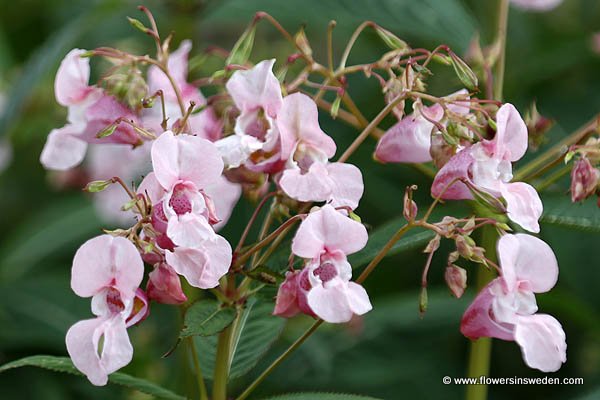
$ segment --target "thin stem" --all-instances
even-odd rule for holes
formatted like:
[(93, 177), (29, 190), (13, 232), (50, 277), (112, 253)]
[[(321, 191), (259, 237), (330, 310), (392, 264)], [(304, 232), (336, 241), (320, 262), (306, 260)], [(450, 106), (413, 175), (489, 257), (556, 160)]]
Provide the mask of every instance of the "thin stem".
[(379, 263), (391, 249), (398, 240), (400, 240), (405, 233), (414, 226), (410, 222), (399, 229), (390, 239), (386, 244), (379, 252), (375, 257), (367, 266), (356, 280), (356, 283), (361, 284), (366, 279)]
[(187, 341), (193, 361), (195, 370), (196, 372), (196, 376), (200, 398), (200, 400), (208, 400), (208, 396), (206, 387), (202, 373), (200, 365), (197, 351), (193, 337), (189, 337)]
[(563, 149), (571, 145), (579, 142), (587, 137), (590, 133), (595, 131), (598, 127), (600, 119), (600, 113), (595, 115), (592, 119), (582, 126), (577, 130), (557, 143), (545, 152), (527, 164), (517, 170), (514, 177), (513, 181), (521, 181), (529, 177), (534, 174), (555, 157), (562, 157)]
[(275, 239), (281, 234), (285, 231), (294, 223), (299, 220), (304, 218), (307, 214), (299, 214), (292, 217), (282, 224), (278, 228), (248, 250), (236, 260), (234, 264), (234, 268), (241, 266), (250, 256), (266, 246)]
[(401, 94), (396, 97), (387, 105), (380, 112), (364, 129), (359, 135), (340, 157), (338, 162), (345, 162), (354, 152), (378, 125), (399, 103), (405, 99), (405, 94)]
[(503, 88), (505, 68), (505, 64), (506, 42), (508, 21), (509, 5), (509, 0), (499, 0), (498, 7), (498, 22), (496, 40), (500, 48), (500, 52), (496, 67), (494, 87), (494, 98), (497, 100), (502, 100), (503, 94)]
[(333, 73), (333, 29), (334, 29), (336, 25), (336, 21), (335, 20), (331, 20), (328, 25), (327, 36), (327, 44), (328, 64), (328, 68), (331, 73)]
[(365, 21), (356, 28), (349, 40), (344, 50), (340, 63), (338, 70), (340, 71), (345, 69), (348, 58), (351, 51), (357, 39), (364, 29), (368, 27), (373, 25), (373, 22), (369, 21)]
[(162, 52), (161, 41), (156, 22), (152, 14), (148, 8), (144, 6), (139, 6), (138, 9), (146, 14), (147, 17), (151, 25), (152, 30), (153, 34), (151, 36), (154, 38), (157, 50), (157, 57), (162, 57)]
[(551, 174), (544, 180), (538, 184), (534, 185), (535, 189), (539, 192), (544, 190), (547, 188), (559, 179), (570, 172), (571, 166), (567, 165), (563, 165), (563, 166)]
[[(274, 218), (273, 212), (277, 199), (274, 199), (266, 216), (261, 227), (257, 241), (262, 241), (267, 235), (273, 221), (273, 216)], [(251, 265), (252, 266), (256, 265), (256, 261), (259, 254), (255, 253), (252, 258)]]
[(302, 345), (307, 338), (310, 337), (323, 322), (323, 320), (317, 320), (312, 326), (289, 347), (275, 360), (271, 363), (267, 369), (262, 373), (248, 386), (244, 392), (237, 397), (236, 400), (243, 400), (247, 398), (264, 380), (273, 370), (301, 345)]
[(260, 212), (266, 203), (269, 199), (278, 193), (275, 191), (269, 193), (264, 196), (255, 209), (245, 228), (235, 249), (234, 253), (238, 253), (241, 249), (247, 237), (252, 226), (256, 220)]

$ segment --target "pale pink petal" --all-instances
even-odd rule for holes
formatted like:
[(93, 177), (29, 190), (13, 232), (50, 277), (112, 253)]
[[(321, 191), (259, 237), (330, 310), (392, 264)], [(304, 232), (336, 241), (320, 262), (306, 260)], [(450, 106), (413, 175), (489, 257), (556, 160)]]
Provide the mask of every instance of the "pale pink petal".
[(67, 125), (62, 128), (52, 130), (49, 134), (40, 157), (40, 161), (45, 168), (51, 170), (58, 170), (62, 171), (67, 170), (76, 166), (82, 162), (85, 156), (87, 150), (88, 144), (84, 141), (78, 138), (79, 130), (72, 125)]
[(528, 143), (528, 133), (527, 128), (520, 114), (512, 104), (506, 103), (497, 111), (496, 118), (497, 132), (495, 137), (492, 141), (496, 144), (496, 149), (502, 154), (497, 154), (497, 156), (514, 162), (522, 158), (526, 151)]
[(138, 288), (134, 297), (132, 310), (130, 314), (126, 320), (126, 326), (127, 328), (135, 325), (141, 322), (147, 318), (150, 314), (149, 301), (148, 296), (146, 292), (140, 288)]
[(363, 180), (361, 170), (354, 165), (345, 163), (340, 163), (336, 162), (327, 164), (327, 169), (332, 186), (331, 193), (331, 204), (336, 207), (346, 206), (352, 209), (356, 209), (363, 194), (364, 188)]
[[(470, 106), (471, 102), (469, 100), (469, 94), (468, 89), (462, 89), (444, 97), (444, 99), (453, 100), (457, 100), (453, 103), (447, 104), (448, 110), (456, 114), (461, 115), (467, 115), (470, 111)], [(463, 99), (465, 101), (459, 101)]]
[(280, 132), (282, 144), (282, 154), (283, 158), (287, 158), (291, 152), (296, 141), (301, 141), (311, 145), (325, 154), (328, 159), (334, 156), (336, 149), (336, 145), (332, 138), (328, 135), (320, 128), (318, 118), (318, 110), (315, 102), (307, 95), (300, 93), (295, 93), (284, 97), (281, 109), (277, 115), (277, 124)]
[(231, 264), (232, 252), (231, 247), (227, 241), (219, 235), (215, 235), (213, 239), (203, 242), (196, 248), (189, 248), (179, 247), (175, 248), (173, 252), (166, 252), (166, 261), (177, 273), (183, 275), (192, 286), (204, 289), (213, 288), (219, 285), (219, 279), (227, 273)]
[(358, 315), (362, 315), (370, 311), (372, 307), (369, 297), (365, 289), (360, 285), (354, 282), (347, 282), (347, 297), (349, 304), (350, 308), (354, 314)]
[(449, 160), (437, 173), (431, 188), (431, 195), (437, 198), (457, 200), (465, 199), (468, 200), (473, 198), (469, 188), (461, 181), (456, 179), (461, 178), (465, 180), (470, 180), (469, 171), (470, 167), (474, 163), (474, 159), (471, 154), (471, 148), (461, 150)]
[(214, 142), (225, 165), (229, 168), (236, 168), (245, 163), (254, 151), (261, 149), (262, 143), (254, 137), (247, 135), (241, 135), (234, 134)]
[(138, 123), (138, 117), (127, 107), (118, 101), (113, 95), (101, 94), (98, 99), (87, 107), (84, 112), (84, 118), (87, 123), (84, 130), (81, 135), (83, 139), (91, 143), (116, 143), (138, 145), (142, 143), (140, 136), (136, 132), (130, 124), (121, 122), (110, 136), (101, 138), (97, 138), (98, 133), (121, 118)]
[(508, 234), (501, 237), (498, 242), (497, 251), (504, 278), (507, 282), (508, 287), (514, 287), (515, 283), (519, 281), (527, 281), (531, 291), (538, 293), (548, 292), (556, 283), (558, 278), (558, 262), (550, 246), (540, 239), (534, 236), (525, 234)]
[(501, 186), (501, 193), (506, 202), (507, 208), (507, 214), (510, 219), (525, 229), (532, 232), (537, 233), (540, 229), (538, 221), (543, 211), (543, 205), (537, 191), (529, 184), (522, 182), (515, 182)]
[(73, 260), (71, 286), (74, 292), (81, 297), (91, 297), (107, 286), (113, 286), (120, 291), (122, 297), (132, 299), (138, 287), (142, 280), (144, 271), (143, 262), (136, 247), (127, 239), (108, 235), (102, 235), (86, 241), (77, 251)]
[(332, 205), (326, 205), (317, 211), (311, 212), (301, 224), (292, 242), (292, 252), (302, 258), (316, 258), (326, 250), (331, 253), (337, 250), (342, 252), (347, 255), (354, 253), (362, 249), (366, 244), (368, 239), (368, 235), (365, 227), (360, 223), (349, 218), (338, 211)]
[(204, 188), (204, 192), (213, 200), (216, 208), (216, 214), (219, 222), (212, 227), (217, 231), (220, 229), (226, 224), (230, 217), (232, 212), (240, 197), (242, 192), (242, 187), (240, 184), (231, 182), (221, 175), (216, 182)]
[(54, 84), (56, 100), (60, 104), (64, 106), (72, 105), (82, 101), (93, 88), (88, 86), (89, 77), (90, 73), (89, 58), (80, 56), (87, 51), (79, 49), (72, 49), (65, 57), (62, 61), (57, 72)]
[(492, 292), (493, 286), (498, 285), (501, 278), (497, 278), (482, 289), (472, 303), (465, 312), (461, 320), (460, 330), (463, 335), (471, 339), (477, 339), (481, 337), (492, 337), (509, 341), (514, 340), (514, 335), (512, 325), (503, 325), (493, 320), (491, 313), (492, 302), (494, 301), (495, 297)]
[(288, 271), (284, 282), (279, 287), (276, 299), (275, 307), (273, 313), (273, 315), (279, 316), (285, 318), (290, 318), (301, 312), (298, 302), (298, 281), (299, 271), (292, 272)]
[(332, 192), (332, 183), (328, 175), (327, 167), (323, 163), (315, 162), (310, 167), (308, 171), (304, 173), (298, 168), (284, 170), (281, 178), (279, 184), (282, 190), (290, 197), (299, 201), (307, 202), (310, 201), (325, 201), (330, 199)]
[(348, 300), (346, 288), (344, 283), (340, 281), (325, 287), (320, 285), (312, 288), (307, 295), (307, 302), (312, 311), (320, 318), (329, 323), (342, 323), (347, 322), (352, 318), (353, 313)]
[(234, 73), (226, 84), (226, 88), (233, 100), (237, 108), (243, 112), (250, 111), (262, 107), (271, 118), (276, 116), (282, 104), (282, 97), (280, 84), (272, 71), (275, 59), (261, 61), (251, 69), (245, 71), (239, 70)]
[(427, 162), (432, 160), (430, 153), (431, 141), (431, 133), (434, 125), (421, 116), (416, 116), (412, 115), (407, 116), (387, 130), (379, 141), (375, 151), (375, 158), (380, 161), (384, 162), (401, 163), (418, 163)]
[(223, 162), (214, 144), (204, 139), (194, 136), (184, 134), (175, 136), (172, 132), (166, 131), (154, 143), (151, 151), (154, 170), (157, 179), (164, 188), (170, 188), (180, 180), (189, 181), (195, 184), (199, 189), (216, 182), (223, 169)]
[(562, 3), (563, 0), (510, 0), (514, 5), (522, 9), (532, 11), (538, 11), (542, 12), (544, 11), (548, 11), (555, 8)]
[(149, 172), (146, 176), (142, 181), (137, 189), (137, 193), (144, 194), (148, 196), (152, 204), (156, 204), (163, 199), (167, 192), (165, 190), (160, 184), (157, 179), (154, 172)]
[[(123, 319), (118, 316), (110, 319), (97, 318), (77, 322), (68, 331), (66, 337), (66, 346), (75, 367), (87, 376), (91, 383), (101, 387), (107, 383), (108, 375), (125, 366), (131, 361), (133, 354), (133, 348), (130, 342)], [(104, 338), (101, 355), (98, 354), (101, 336)]]
[(515, 330), (515, 339), (521, 348), (525, 362), (529, 367), (538, 369), (544, 372), (556, 372), (566, 361), (566, 336), (560, 323), (552, 316), (545, 314), (534, 314), (536, 315), (524, 316), (519, 317)]
[(189, 117), (188, 122), (192, 133), (200, 137), (208, 140), (212, 142), (215, 142), (221, 138), (223, 133), (223, 121), (218, 118), (213, 107), (207, 107), (202, 111)]
[(209, 239), (214, 236), (214, 232), (212, 228), (204, 217), (190, 213), (171, 217), (168, 222), (167, 235), (173, 242), (176, 246), (190, 247), (194, 247), (201, 242)]

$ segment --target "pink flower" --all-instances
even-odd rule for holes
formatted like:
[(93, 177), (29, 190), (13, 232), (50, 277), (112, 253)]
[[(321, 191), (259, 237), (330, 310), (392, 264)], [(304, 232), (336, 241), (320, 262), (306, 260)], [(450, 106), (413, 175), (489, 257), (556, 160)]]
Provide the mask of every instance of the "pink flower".
[(98, 317), (77, 322), (68, 331), (66, 337), (67, 349), (75, 366), (95, 385), (106, 385), (109, 374), (128, 364), (132, 360), (133, 351), (126, 328), (142, 320), (147, 314), (147, 301), (144, 294), (138, 287), (142, 281), (144, 269), (142, 260), (135, 246), (125, 238), (102, 235), (88, 241), (79, 248), (73, 260), (71, 286), (74, 292), (81, 297), (92, 297), (92, 312)]
[(587, 157), (583, 157), (577, 160), (571, 172), (571, 198), (572, 202), (579, 202), (594, 194), (597, 189), (600, 182), (600, 171), (596, 168), (594, 168)]
[(179, 276), (175, 272), (170, 266), (164, 263), (162, 263), (155, 266), (154, 270), (149, 275), (146, 291), (149, 299), (154, 300), (160, 303), (169, 304), (181, 304), (187, 301), (187, 297), (183, 292)]
[(538, 310), (534, 294), (548, 292), (556, 283), (558, 276), (558, 266), (557, 261), (550, 247), (538, 238), (525, 234), (503, 235), (498, 242), (498, 255), (503, 274), (491, 282), (482, 290), (466, 311), (461, 322), (461, 333), (472, 339), (487, 336), (515, 342), (521, 347), (524, 359), (528, 366), (547, 372), (557, 371), (566, 360), (566, 347), (565, 334), (559, 322), (548, 314), (535, 314)]
[[(440, 103), (429, 107), (423, 107), (419, 99), (413, 106), (414, 110), (412, 114), (405, 117), (386, 131), (379, 141), (375, 153), (375, 158), (381, 162), (404, 163), (420, 163), (433, 161), (430, 153), (432, 132), (436, 129), (431, 120), (444, 124), (444, 111)], [(447, 100), (456, 99), (466, 99), (465, 105), (448, 104), (448, 110), (462, 116), (469, 112), (468, 94), (467, 90), (463, 89), (446, 97)]]
[(127, 107), (121, 104), (112, 96), (105, 94), (103, 90), (95, 86), (88, 86), (90, 72), (89, 59), (81, 57), (86, 51), (75, 48), (65, 56), (57, 72), (55, 83), (55, 93), (57, 102), (63, 106), (68, 107), (68, 123), (63, 128), (51, 130), (39, 160), (45, 168), (55, 170), (67, 170), (81, 163), (86, 153), (88, 143), (115, 143), (138, 144), (142, 141), (130, 125), (120, 123), (114, 133), (108, 137), (100, 139), (96, 138), (97, 133), (121, 117), (135, 122), (138, 118)]
[(519, 8), (526, 10), (533, 11), (547, 11), (551, 10), (555, 8), (562, 3), (563, 0), (511, 0), (512, 4)]
[[(186, 107), (193, 101), (197, 107), (205, 106), (206, 100), (198, 88), (187, 82), (188, 68), (188, 58), (192, 45), (190, 40), (183, 40), (178, 49), (169, 55), (168, 62), (169, 71), (181, 93), (182, 99)], [(182, 116), (177, 97), (170, 81), (161, 69), (156, 66), (151, 66), (148, 70), (148, 82), (149, 92), (152, 96), (158, 90), (162, 90), (164, 95), (166, 115), (171, 128)], [(188, 122), (190, 129), (190, 133), (215, 142), (221, 137), (222, 129), (222, 124), (211, 107), (207, 107), (203, 111), (190, 115)], [(162, 133), (161, 123), (163, 118), (160, 99), (156, 99), (154, 107), (144, 110), (143, 120), (146, 127), (157, 133)]]
[(300, 201), (329, 201), (334, 207), (345, 206), (355, 209), (358, 205), (364, 189), (361, 172), (356, 166), (344, 163), (331, 163), (327, 160), (335, 155), (336, 145), (332, 138), (322, 131), (319, 125), (317, 106), (311, 98), (301, 93), (295, 93), (285, 97), (277, 121), (284, 148), (290, 148), (291, 155), (287, 168), (283, 171), (279, 184), (283, 191), (290, 197)]
[(362, 286), (351, 281), (352, 269), (345, 256), (361, 250), (366, 244), (368, 237), (366, 230), (363, 225), (345, 216), (330, 205), (326, 205), (317, 211), (310, 213), (300, 226), (292, 242), (292, 251), (295, 255), (308, 259), (303, 271), (288, 273), (285, 281), (280, 288), (274, 314), (289, 318), (300, 311), (310, 315), (316, 316), (330, 323), (348, 322), (355, 315), (362, 315), (372, 309), (368, 295)]
[(168, 130), (153, 143), (151, 153), (154, 172), (146, 176), (137, 192), (148, 195), (153, 205), (152, 225), (163, 237), (157, 238), (157, 244), (167, 251), (165, 255), (167, 263), (178, 273), (184, 276), (192, 286), (203, 288), (211, 288), (218, 285), (218, 280), (228, 271), (232, 255), (231, 247), (225, 239), (215, 233), (211, 225), (220, 222), (214, 202), (204, 190), (212, 185), (220, 185), (223, 163), (214, 144), (202, 138), (185, 134), (176, 136)]
[(497, 197), (503, 197), (506, 202), (508, 217), (525, 229), (534, 232), (539, 232), (539, 225), (538, 221), (543, 209), (542, 203), (534, 187), (522, 182), (509, 183), (512, 179), (512, 163), (518, 160), (524, 155), (527, 148), (527, 128), (517, 110), (510, 104), (505, 104), (498, 111), (496, 119), (497, 129), (495, 137), (491, 140), (484, 140), (460, 151), (448, 161), (436, 176), (431, 189), (432, 196), (447, 199), (472, 199), (473, 197), (467, 185), (461, 181), (451, 182), (459, 178)]
[(235, 134), (227, 137), (217, 142), (219, 148), (227, 166), (231, 168), (245, 165), (252, 170), (269, 173), (280, 169), (289, 155), (285, 152), (275, 120), (283, 103), (280, 84), (272, 71), (275, 59), (260, 62), (250, 70), (242, 71), (236, 71), (228, 81), (226, 87), (240, 113), (236, 120), (235, 129)]

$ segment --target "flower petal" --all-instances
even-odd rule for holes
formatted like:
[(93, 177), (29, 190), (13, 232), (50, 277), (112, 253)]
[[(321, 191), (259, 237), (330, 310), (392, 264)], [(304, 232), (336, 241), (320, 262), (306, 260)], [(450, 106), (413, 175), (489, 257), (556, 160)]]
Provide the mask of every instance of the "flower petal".
[(356, 209), (363, 194), (364, 188), (362, 174), (359, 168), (351, 164), (335, 162), (327, 164), (327, 170), (332, 183), (331, 196), (331, 204), (335, 207), (346, 206), (352, 209)]
[(523, 182), (515, 182), (500, 186), (500, 191), (507, 204), (507, 214), (510, 219), (525, 229), (532, 232), (537, 233), (540, 229), (538, 221), (543, 211), (543, 205), (537, 191), (530, 185)]
[(45, 168), (51, 170), (59, 170), (63, 171), (75, 167), (83, 161), (87, 150), (88, 144), (84, 141), (77, 137), (79, 133), (78, 129), (72, 125), (67, 125), (62, 128), (52, 130), (49, 134), (40, 157), (40, 161)]
[(314, 287), (308, 291), (307, 298), (308, 305), (317, 316), (327, 322), (332, 323), (342, 323), (347, 322), (352, 318), (353, 314), (349, 301), (345, 283), (341, 281), (325, 287), (320, 285)]
[(339, 212), (332, 205), (326, 205), (317, 211), (311, 212), (301, 224), (292, 242), (292, 250), (294, 254), (304, 258), (314, 258), (319, 256), (326, 250), (330, 253), (340, 251), (347, 255), (354, 253), (362, 249), (366, 244), (368, 239), (368, 235), (365, 227), (360, 223), (351, 219)]
[(321, 151), (326, 155), (328, 159), (334, 156), (336, 149), (336, 145), (332, 138), (323, 131), (319, 125), (317, 104), (308, 96), (301, 93), (294, 93), (283, 98), (283, 104), (277, 115), (277, 123), (281, 137), (282, 145), (282, 157), (287, 159), (292, 151), (294, 145), (297, 141), (301, 141), (312, 146)]
[(372, 306), (368, 295), (365, 289), (360, 285), (354, 282), (347, 282), (347, 296), (350, 308), (354, 314), (358, 315), (362, 315), (372, 310)]
[(431, 133), (434, 125), (421, 116), (412, 115), (407, 116), (387, 130), (378, 143), (375, 153), (375, 158), (380, 161), (384, 162), (401, 163), (418, 163), (427, 162), (432, 160), (430, 153), (431, 141)]
[(501, 285), (500, 278), (496, 278), (480, 291), (480, 292), (465, 312), (461, 320), (460, 330), (463, 335), (471, 339), (477, 339), (481, 337), (491, 337), (509, 341), (514, 340), (514, 333), (511, 325), (503, 325), (498, 323), (492, 319), (491, 312), (492, 304), (495, 298), (493, 291), (494, 286)]
[(158, 181), (165, 189), (169, 189), (179, 180), (192, 182), (200, 189), (217, 181), (223, 169), (223, 162), (214, 144), (204, 139), (194, 136), (184, 134), (175, 136), (172, 132), (168, 131), (161, 135), (154, 143), (151, 151), (153, 167)]
[(167, 235), (176, 246), (193, 247), (199, 243), (208, 240), (214, 236), (214, 232), (205, 217), (189, 213), (171, 217), (168, 222)]
[(88, 84), (90, 73), (89, 58), (80, 56), (87, 51), (80, 49), (72, 49), (65, 57), (62, 61), (57, 72), (54, 84), (56, 100), (60, 104), (64, 106), (72, 105), (82, 101), (93, 88), (89, 87)]
[(284, 282), (280, 286), (276, 298), (275, 309), (274, 307), (273, 315), (279, 316), (285, 318), (290, 318), (301, 312), (298, 303), (298, 281), (299, 271), (292, 272), (288, 271)]
[(240, 184), (231, 182), (223, 176), (220, 176), (216, 182), (204, 188), (204, 192), (212, 199), (215, 200), (216, 214), (219, 220), (217, 224), (213, 225), (214, 230), (217, 231), (223, 227), (227, 222), (242, 193), (242, 188)]
[(515, 162), (524, 156), (528, 145), (528, 133), (527, 128), (520, 114), (512, 104), (506, 102), (498, 111), (496, 115), (497, 132), (495, 138), (491, 141), (495, 143), (496, 149), (500, 152), (499, 157)]
[(71, 286), (74, 292), (81, 297), (91, 297), (106, 286), (113, 286), (119, 290), (123, 300), (134, 298), (135, 292), (142, 280), (144, 271), (143, 262), (136, 247), (127, 239), (108, 235), (102, 235), (86, 241), (77, 251), (73, 260)]
[(517, 281), (525, 281), (529, 282), (530, 288), (533, 292), (540, 293), (547, 292), (556, 284), (558, 277), (558, 262), (550, 246), (540, 239), (534, 236), (525, 234), (508, 234), (501, 237), (498, 242), (497, 251), (504, 278), (509, 288), (514, 287)]
[(473, 199), (472, 195), (469, 189), (463, 182), (459, 181), (452, 183), (455, 179), (462, 178), (466, 180), (470, 179), (469, 174), (469, 170), (471, 166), (475, 161), (471, 153), (471, 147), (460, 151), (456, 154), (438, 171), (431, 188), (431, 195), (437, 198), (457, 200), (466, 199)]
[(332, 183), (329, 177), (328, 171), (326, 166), (319, 162), (315, 162), (310, 166), (308, 171), (304, 173), (298, 168), (288, 169), (284, 170), (278, 186), (290, 197), (299, 201), (307, 202), (312, 201), (326, 201), (330, 199), (332, 192)]
[(521, 348), (525, 362), (530, 367), (546, 372), (556, 372), (566, 361), (566, 336), (560, 323), (552, 316), (545, 314), (534, 314), (536, 315), (524, 316), (519, 317), (515, 330), (515, 339)]
[(216, 287), (219, 283), (219, 279), (228, 272), (231, 263), (232, 255), (231, 247), (227, 241), (219, 235), (215, 235), (213, 239), (204, 241), (195, 248), (176, 247), (173, 252), (166, 252), (165, 256), (168, 264), (179, 274), (183, 275), (192, 286), (207, 289)]

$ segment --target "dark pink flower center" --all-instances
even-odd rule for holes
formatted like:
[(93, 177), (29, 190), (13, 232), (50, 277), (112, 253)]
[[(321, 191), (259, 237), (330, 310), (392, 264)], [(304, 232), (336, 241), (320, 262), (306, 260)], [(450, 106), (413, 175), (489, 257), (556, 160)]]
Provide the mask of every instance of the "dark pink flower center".
[(183, 191), (176, 191), (173, 195), (169, 201), (169, 204), (173, 209), (177, 215), (180, 215), (188, 213), (192, 211), (192, 205), (190, 201)]
[(122, 301), (121, 296), (119, 290), (111, 287), (107, 289), (106, 297), (106, 301), (108, 308), (111, 313), (119, 313), (124, 310), (125, 306)]
[(324, 263), (318, 267), (313, 271), (314, 275), (319, 277), (323, 283), (327, 282), (331, 280), (337, 276), (337, 270), (335, 266), (331, 263), (327, 262), (325, 263)]

